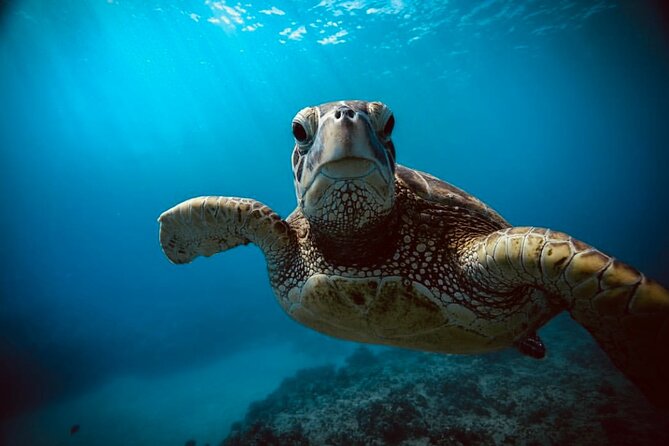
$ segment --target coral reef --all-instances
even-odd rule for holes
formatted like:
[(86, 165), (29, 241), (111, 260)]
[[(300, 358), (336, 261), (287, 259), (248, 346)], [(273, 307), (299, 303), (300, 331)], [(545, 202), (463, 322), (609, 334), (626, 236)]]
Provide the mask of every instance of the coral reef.
[(461, 445), (483, 444), (534, 445), (560, 444), (579, 445), (644, 445), (669, 444), (669, 415), (655, 410), (643, 397), (610, 363), (594, 342), (566, 319), (555, 321), (543, 336), (550, 351), (546, 359), (540, 361), (525, 357), (512, 350), (477, 356), (440, 355), (398, 350), (383, 351), (376, 355), (363, 346), (349, 357), (346, 365), (338, 369), (332, 366), (302, 370), (282, 383), (280, 387), (265, 399), (252, 404), (244, 420), (235, 424), (222, 445)]

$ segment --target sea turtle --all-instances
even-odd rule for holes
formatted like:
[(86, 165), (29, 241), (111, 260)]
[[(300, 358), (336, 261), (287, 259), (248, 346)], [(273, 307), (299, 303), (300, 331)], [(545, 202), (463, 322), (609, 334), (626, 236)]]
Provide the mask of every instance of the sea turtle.
[(658, 406), (669, 407), (669, 291), (631, 267), (562, 232), (533, 227), (512, 227), (497, 213), (471, 195), (428, 174), (398, 165), (391, 135), (395, 121), (390, 109), (381, 102), (339, 101), (302, 109), (291, 121), (295, 143), (291, 158), (298, 208), (285, 220), (257, 200), (228, 197), (202, 197), (190, 199), (164, 212), (159, 218), (161, 247), (172, 262), (181, 264), (251, 242), (260, 247), (266, 257), (271, 285), (280, 305), (290, 317), (317, 331), (342, 339), (444, 353), (481, 353), (514, 346), (529, 356), (542, 357), (545, 350), (535, 331), (564, 309), (590, 332), (619, 369)]

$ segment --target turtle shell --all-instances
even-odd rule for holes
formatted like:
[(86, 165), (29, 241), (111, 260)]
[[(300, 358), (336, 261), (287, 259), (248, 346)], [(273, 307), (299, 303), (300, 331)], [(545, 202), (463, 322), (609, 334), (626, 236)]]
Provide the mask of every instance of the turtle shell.
[(404, 185), (420, 199), (425, 201), (430, 213), (437, 217), (442, 213), (447, 217), (455, 218), (461, 216), (470, 221), (465, 226), (474, 233), (487, 233), (500, 229), (510, 227), (510, 224), (495, 211), (478, 199), (470, 194), (429, 174), (397, 164), (396, 169), (396, 179)]

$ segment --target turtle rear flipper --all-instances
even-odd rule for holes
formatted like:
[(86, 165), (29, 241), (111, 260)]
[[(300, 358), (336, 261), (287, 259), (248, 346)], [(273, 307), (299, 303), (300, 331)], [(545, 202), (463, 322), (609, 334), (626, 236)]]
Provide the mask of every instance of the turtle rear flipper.
[(535, 359), (543, 359), (546, 354), (546, 349), (544, 344), (540, 337), (535, 333), (530, 334), (530, 335), (514, 344), (517, 350), (524, 355), (528, 356)]
[(208, 256), (245, 244), (254, 243), (260, 247), (268, 258), (279, 255), (288, 246), (290, 239), (290, 230), (286, 222), (267, 206), (255, 200), (230, 197), (200, 197), (187, 200), (161, 214), (158, 220), (160, 224), (160, 243), (165, 254), (174, 264), (190, 263), (196, 256)]
[(518, 286), (533, 286), (544, 290), (569, 312), (571, 316), (589, 331), (619, 369), (656, 405), (663, 408), (669, 408), (669, 291), (636, 270), (563, 233), (538, 228), (520, 227), (497, 231), (473, 241), (463, 253), (464, 268), (470, 278), (481, 286), (499, 290), (512, 289)]

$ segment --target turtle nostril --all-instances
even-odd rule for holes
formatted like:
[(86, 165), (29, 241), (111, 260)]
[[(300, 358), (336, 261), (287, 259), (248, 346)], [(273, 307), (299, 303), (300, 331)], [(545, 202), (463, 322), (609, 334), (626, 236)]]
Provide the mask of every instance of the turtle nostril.
[(334, 111), (334, 116), (336, 120), (338, 120), (343, 118), (346, 117), (350, 119), (354, 119), (356, 115), (356, 112), (352, 109), (348, 107), (344, 106), (343, 106)]

